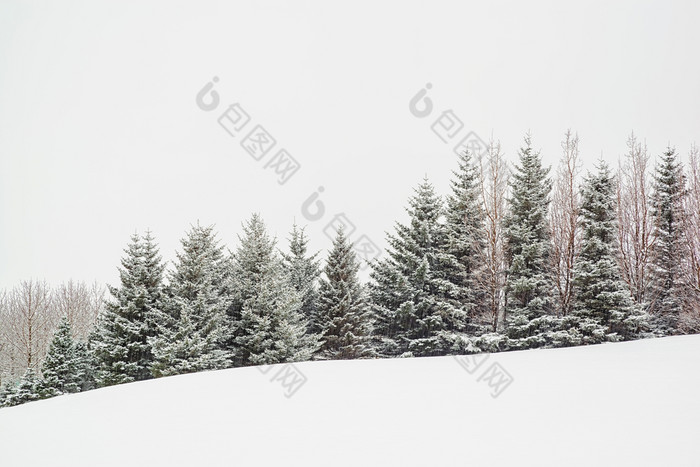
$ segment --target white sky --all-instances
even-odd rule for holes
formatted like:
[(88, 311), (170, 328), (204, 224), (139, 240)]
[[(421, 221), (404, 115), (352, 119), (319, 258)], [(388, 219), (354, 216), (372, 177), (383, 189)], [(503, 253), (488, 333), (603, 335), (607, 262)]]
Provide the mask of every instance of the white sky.
[[(560, 141), (567, 127), (579, 132), (583, 157), (589, 167), (601, 156), (616, 162), (632, 129), (645, 140), (654, 156), (671, 142), (683, 155), (700, 136), (699, 2), (562, 2), (366, 1), (108, 2), (25, 2), (5, 0), (0, 4), (0, 289), (32, 276), (54, 283), (69, 279), (116, 283), (118, 261), (132, 231), (150, 228), (158, 239), (164, 259), (170, 260), (190, 223), (216, 224), (221, 240), (234, 249), (241, 223), (257, 210), (283, 243), (294, 219), (307, 226), (315, 250), (330, 245), (322, 230), (336, 213), (344, 212), (357, 228), (353, 240), (365, 234), (383, 248), (384, 234), (400, 218), (412, 188), (427, 174), (443, 194), (457, 158), (429, 127), (441, 111), (451, 109), (464, 123), (463, 131), (500, 139), (507, 156), (512, 161), (527, 129), (549, 164), (560, 157)], [(278, 142), (273, 151), (283, 147), (301, 164), (301, 169), (284, 185), (240, 146), (241, 138), (256, 124), (262, 124)], [(232, 139), (216, 121), (228, 105), (238, 102), (252, 118), (242, 135)], [(429, 81), (434, 110), (428, 118), (418, 119), (409, 112), (408, 101)], [(300, 206), (320, 185), (326, 212), (322, 219), (311, 223), (302, 217)], [(215, 75), (221, 105), (207, 113), (196, 106), (195, 96)]]

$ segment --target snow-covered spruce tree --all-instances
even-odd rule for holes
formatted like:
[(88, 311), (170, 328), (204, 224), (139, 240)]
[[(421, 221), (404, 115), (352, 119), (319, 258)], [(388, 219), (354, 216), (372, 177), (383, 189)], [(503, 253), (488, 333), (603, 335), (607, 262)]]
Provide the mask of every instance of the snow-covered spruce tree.
[(321, 330), (322, 345), (318, 353), (321, 359), (354, 359), (375, 356), (371, 340), (372, 324), (371, 313), (364, 290), (358, 278), (360, 265), (341, 227), (333, 242), (333, 247), (328, 257), (320, 284), (318, 310), (318, 324)]
[(97, 374), (98, 368), (94, 353), (91, 348), (91, 344), (88, 338), (88, 341), (74, 341), (75, 349), (75, 354), (77, 366), (77, 380), (80, 392), (97, 388)]
[(418, 356), (441, 355), (459, 351), (462, 340), (459, 334), (464, 331), (468, 317), (464, 307), (455, 305), (460, 289), (447, 278), (448, 265), (453, 264), (447, 253), (447, 236), (445, 227), (440, 222), (442, 211), (442, 202), (426, 178), (415, 190), (415, 194), (409, 200), (407, 211), (411, 221), (407, 226), (396, 222), (394, 235), (388, 234), (388, 256), (373, 263), (370, 288), (370, 299), (375, 320), (376, 346), (381, 356)]
[(597, 343), (606, 340), (627, 340), (635, 338), (645, 329), (645, 317), (633, 300), (628, 287), (622, 278), (617, 261), (617, 235), (614, 179), (606, 163), (601, 162), (596, 173), (586, 176), (581, 192), (580, 225), (582, 232), (581, 248), (574, 265), (574, 303), (573, 312), (563, 320), (563, 328), (569, 328), (570, 345)]
[(231, 308), (235, 331), (235, 352), (234, 361), (237, 366), (268, 364), (308, 360), (318, 347), (318, 336), (307, 334), (307, 322), (301, 310), (303, 299), (290, 283), (285, 273), (281, 258), (276, 254), (275, 241), (269, 237), (262, 219), (257, 213), (243, 226), (244, 235), (239, 238), (240, 244), (234, 255), (232, 264), (233, 300)]
[(472, 160), (471, 154), (467, 151), (459, 157), (459, 169), (453, 172), (454, 177), (451, 182), (451, 194), (446, 197), (445, 222), (448, 262), (446, 269), (447, 279), (456, 286), (454, 306), (463, 308), (468, 315), (470, 324), (480, 319), (486, 311), (486, 295), (483, 285), (484, 260), (485, 245), (484, 214), (480, 199), (480, 191), (479, 170)]
[(70, 322), (65, 316), (61, 321), (54, 335), (42, 367), (42, 373), (43, 379), (41, 391), (43, 396), (50, 397), (67, 393), (73, 393), (81, 391), (81, 382), (79, 372), (81, 363), (73, 340)]
[(540, 155), (533, 150), (530, 135), (525, 136), (525, 145), (519, 150), (519, 163), (510, 180), (511, 196), (508, 200), (509, 211), (505, 220), (507, 261), (509, 266), (506, 285), (506, 334), (509, 339), (509, 348), (520, 349), (539, 347), (547, 345), (546, 333), (556, 328), (556, 320), (552, 314), (553, 308), (553, 283), (550, 268), (550, 234), (547, 217), (549, 199), (552, 183), (548, 175), (549, 169), (543, 167)]
[(41, 381), (32, 368), (28, 368), (17, 384), (10, 383), (6, 385), (0, 394), (0, 405), (6, 407), (16, 406), (24, 403), (39, 400), (43, 398), (41, 392)]
[(318, 295), (317, 282), (321, 272), (317, 258), (318, 253), (307, 255), (308, 246), (308, 239), (303, 228), (299, 229), (295, 223), (293, 227), (289, 241), (289, 253), (282, 253), (284, 270), (291, 284), (299, 294), (302, 302), (301, 313), (308, 322), (308, 333), (321, 333), (315, 317), (317, 306)]
[(683, 237), (684, 211), (684, 198), (686, 194), (686, 182), (681, 163), (677, 159), (675, 149), (668, 148), (661, 158), (661, 162), (657, 165), (654, 180), (654, 192), (652, 196), (652, 214), (654, 226), (654, 240), (651, 263), (650, 310), (653, 324), (662, 334), (673, 334), (677, 332), (679, 315), (688, 307), (688, 296), (689, 286), (686, 280), (685, 268), (689, 255), (687, 243)]
[(153, 355), (148, 338), (153, 336), (155, 331), (151, 318), (152, 311), (161, 307), (161, 301), (163, 266), (154, 240), (149, 231), (144, 237), (134, 234), (129, 245), (125, 250), (126, 256), (121, 259), (122, 266), (119, 270), (121, 285), (117, 287), (109, 287), (113, 299), (106, 303), (104, 314), (98, 318), (97, 332), (92, 336), (91, 343), (98, 366), (97, 377), (98, 385), (103, 386), (147, 379), (151, 377), (150, 367), (153, 361)]
[(231, 367), (231, 353), (226, 347), (226, 340), (232, 330), (226, 314), (231, 301), (226, 293), (227, 263), (222, 247), (218, 243), (213, 226), (204, 227), (198, 224), (190, 229), (181, 241), (182, 251), (176, 254), (177, 260), (169, 276), (169, 282), (162, 310), (153, 315), (158, 334), (149, 339), (153, 349), (154, 362), (151, 368), (153, 375), (158, 377)]

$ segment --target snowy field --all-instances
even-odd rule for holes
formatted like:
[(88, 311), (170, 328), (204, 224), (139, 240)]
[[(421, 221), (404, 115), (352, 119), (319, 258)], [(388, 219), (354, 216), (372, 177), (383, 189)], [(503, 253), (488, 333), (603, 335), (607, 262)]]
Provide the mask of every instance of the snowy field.
[[(602, 465), (619, 466), (699, 466), (700, 458), (700, 335), (552, 350), (535, 350), (491, 355), (487, 358), (457, 361), (454, 357), (300, 363), (293, 367), (243, 368), (172, 377), (108, 388), (0, 409), (0, 463), (1, 467), (30, 466), (327, 466), (474, 466), (497, 465), (540, 466)], [(494, 369), (507, 372), (513, 379), (492, 378)]]

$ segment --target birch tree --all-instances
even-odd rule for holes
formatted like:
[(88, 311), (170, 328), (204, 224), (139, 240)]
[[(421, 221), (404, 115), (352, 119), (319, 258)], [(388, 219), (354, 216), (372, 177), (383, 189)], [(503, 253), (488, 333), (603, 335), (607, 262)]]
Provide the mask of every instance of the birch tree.
[(38, 369), (45, 354), (57, 322), (56, 316), (52, 303), (52, 295), (50, 287), (45, 282), (31, 279), (22, 282), (7, 294), (5, 301), (1, 330), (7, 350), (12, 354), (10, 357), (13, 375), (18, 369), (22, 374), (27, 368)]
[(689, 293), (693, 298), (688, 309), (681, 318), (680, 327), (682, 332), (695, 333), (700, 333), (700, 148), (696, 145), (692, 145), (690, 151), (687, 178), (688, 183), (687, 190), (687, 195), (685, 199), (684, 237), (687, 244), (688, 260), (686, 273), (688, 277), (687, 282), (690, 288)]
[(578, 231), (579, 199), (579, 189), (577, 178), (580, 171), (579, 148), (579, 137), (568, 130), (561, 144), (563, 152), (555, 177), (551, 203), (550, 228), (552, 239), (551, 255), (557, 305), (555, 306), (557, 316), (566, 316), (571, 312), (573, 304), (573, 269), (580, 242)]
[(646, 146), (638, 141), (633, 132), (627, 140), (628, 151), (619, 165), (617, 195), (617, 203), (619, 258), (621, 272), (624, 280), (627, 284), (636, 303), (642, 305), (646, 303), (649, 284), (649, 264), (653, 243), (653, 221), (650, 210), (650, 202), (651, 187), (648, 173), (649, 157)]
[(98, 317), (102, 309), (105, 295), (105, 288), (96, 282), (89, 286), (83, 282), (76, 282), (70, 280), (59, 285), (54, 292), (54, 304), (56, 315), (62, 317), (66, 317), (70, 325), (73, 339), (84, 341), (88, 336), (95, 326)]
[(503, 220), (505, 216), (508, 185), (508, 168), (501, 149), (501, 144), (491, 139), (485, 155), (478, 159), (480, 196), (483, 208), (484, 221), (483, 225), (485, 241), (483, 253), (484, 271), (479, 277), (481, 282), (480, 287), (484, 290), (486, 303), (485, 310), (492, 331), (496, 332), (501, 327), (503, 319), (505, 275), (506, 268), (504, 242)]

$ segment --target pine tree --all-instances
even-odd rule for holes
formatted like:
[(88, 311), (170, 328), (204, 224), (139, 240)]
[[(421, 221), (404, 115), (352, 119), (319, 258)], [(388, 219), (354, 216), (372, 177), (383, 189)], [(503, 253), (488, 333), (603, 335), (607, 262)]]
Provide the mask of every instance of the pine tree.
[(151, 318), (153, 311), (159, 309), (161, 301), (163, 265), (153, 238), (149, 231), (143, 238), (136, 234), (132, 236), (130, 243), (125, 251), (126, 255), (121, 262), (122, 266), (119, 270), (121, 287), (108, 287), (114, 299), (106, 303), (105, 312), (99, 319), (97, 332), (92, 343), (99, 368), (97, 374), (98, 384), (103, 386), (147, 379), (151, 377), (150, 368), (153, 361), (152, 351), (148, 339), (154, 335), (155, 331)]
[(462, 307), (472, 322), (484, 313), (486, 308), (486, 295), (480, 282), (480, 276), (483, 272), (485, 241), (483, 224), (484, 215), (480, 200), (478, 168), (473, 163), (471, 154), (467, 151), (459, 157), (459, 171), (453, 172), (454, 178), (451, 183), (451, 195), (446, 198), (446, 207), (445, 222), (448, 258), (450, 261), (447, 266), (447, 279), (457, 287), (453, 303), (454, 307)]
[(227, 348), (226, 340), (231, 333), (231, 325), (227, 318), (227, 310), (231, 302), (226, 292), (227, 264), (222, 247), (218, 245), (213, 226), (204, 227), (196, 224), (181, 241), (183, 251), (177, 253), (177, 261), (170, 275), (170, 281), (162, 311), (153, 314), (158, 334), (150, 339), (155, 359), (151, 369), (156, 377), (231, 367), (231, 353)]
[(550, 314), (553, 308), (552, 291), (553, 285), (550, 269), (550, 234), (547, 218), (549, 199), (552, 183), (548, 177), (549, 169), (543, 167), (540, 155), (533, 150), (530, 135), (525, 136), (525, 146), (519, 150), (519, 164), (512, 176), (510, 184), (512, 196), (508, 199), (509, 213), (505, 221), (507, 258), (509, 266), (506, 287), (506, 333), (511, 342), (511, 348), (528, 348), (546, 345), (545, 334), (556, 326), (555, 320)]
[(683, 206), (686, 193), (686, 182), (681, 163), (677, 159), (675, 149), (668, 148), (661, 158), (661, 163), (657, 166), (654, 181), (654, 192), (652, 198), (652, 214), (654, 225), (654, 243), (651, 263), (650, 310), (655, 325), (663, 334), (672, 334), (677, 331), (679, 315), (688, 307), (688, 286), (684, 270), (689, 254), (686, 243), (683, 238), (684, 210)]
[(94, 389), (97, 387), (97, 380), (98, 364), (95, 358), (94, 352), (92, 350), (89, 338), (87, 342), (79, 341), (75, 342), (76, 373), (79, 390), (81, 392)]
[(255, 365), (308, 360), (318, 347), (318, 336), (306, 334), (308, 323), (302, 313), (302, 298), (290, 283), (285, 273), (281, 258), (276, 254), (275, 247), (276, 242), (268, 236), (264, 223), (257, 213), (243, 226), (244, 233), (239, 246), (233, 257), (233, 303), (231, 308), (235, 329), (235, 365)]
[(447, 271), (452, 262), (447, 252), (447, 236), (445, 227), (439, 222), (442, 215), (442, 201), (435, 193), (432, 185), (426, 180), (415, 190), (415, 194), (409, 201), (410, 224), (396, 223), (394, 235), (388, 234), (388, 256), (374, 263), (371, 275), (370, 295), (373, 312), (376, 319), (377, 346), (380, 353), (387, 356), (411, 356), (444, 355), (458, 350), (461, 341), (459, 334), (464, 331), (468, 317), (463, 307), (454, 305), (460, 293), (458, 287), (448, 280)]
[(43, 380), (42, 385), (42, 394), (47, 397), (59, 395), (67, 393), (74, 393), (80, 391), (81, 387), (81, 382), (79, 373), (80, 367), (80, 363), (75, 344), (72, 338), (70, 321), (64, 317), (61, 321), (54, 335), (42, 367)]
[(0, 405), (6, 407), (16, 406), (25, 403), (42, 399), (41, 388), (41, 381), (32, 368), (28, 368), (17, 384), (7, 384), (0, 395)]
[(307, 256), (308, 240), (303, 228), (299, 229), (295, 223), (293, 227), (289, 241), (290, 254), (282, 253), (284, 270), (291, 284), (300, 295), (302, 303), (300, 311), (309, 324), (308, 332), (315, 335), (321, 331), (316, 321), (316, 316), (318, 296), (317, 281), (321, 273), (317, 253)]
[(606, 163), (601, 162), (596, 173), (585, 178), (581, 193), (580, 223), (582, 231), (581, 249), (574, 266), (574, 309), (569, 321), (576, 324), (574, 331), (579, 339), (574, 339), (571, 343), (597, 343), (605, 340), (632, 339), (644, 327), (644, 317), (635, 305), (629, 290), (622, 278), (617, 261), (617, 235), (614, 179)]
[(337, 233), (324, 270), (325, 277), (321, 280), (318, 310), (318, 322), (322, 335), (322, 345), (318, 355), (324, 359), (353, 359), (374, 356), (371, 339), (372, 326), (371, 313), (363, 288), (358, 279), (359, 263), (353, 250), (353, 246), (346, 240), (342, 227)]

